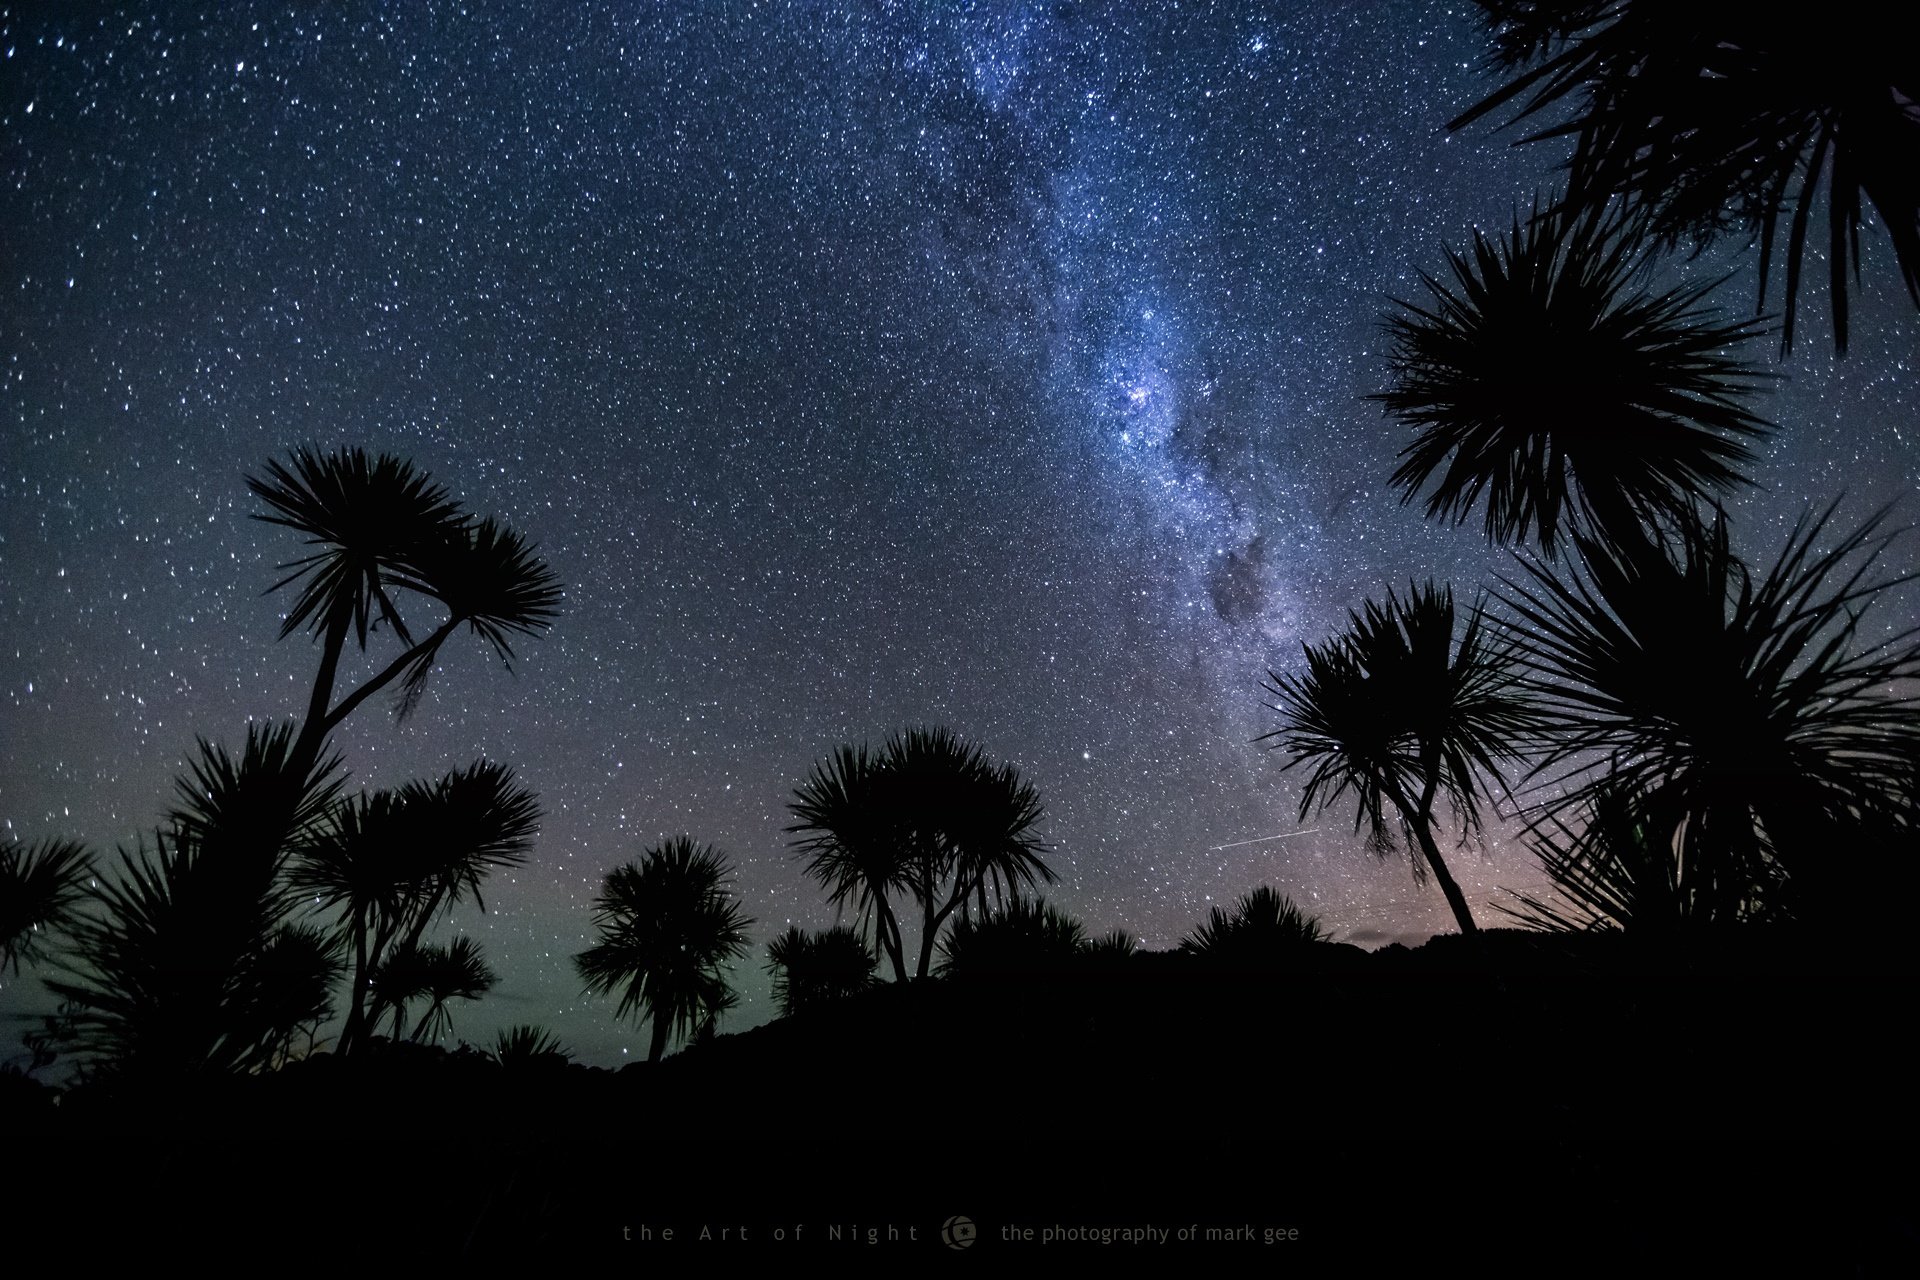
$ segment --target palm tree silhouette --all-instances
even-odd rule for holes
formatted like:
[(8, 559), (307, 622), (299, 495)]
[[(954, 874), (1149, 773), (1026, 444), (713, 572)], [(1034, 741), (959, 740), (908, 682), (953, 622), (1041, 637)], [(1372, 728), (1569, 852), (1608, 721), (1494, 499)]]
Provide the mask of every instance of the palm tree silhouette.
[(812, 934), (794, 925), (769, 943), (767, 971), (773, 975), (773, 997), (783, 1016), (848, 997), (873, 986), (877, 960), (857, 931), (843, 925)]
[(889, 896), (901, 892), (911, 896), (922, 912), (916, 977), (927, 977), (940, 931), (955, 913), (986, 912), (989, 901), (1002, 902), (1020, 890), (1055, 878), (1042, 857), (1045, 847), (1035, 829), (1044, 812), (1035, 789), (1010, 765), (999, 766), (943, 728), (911, 730), (892, 736), (877, 756), (861, 748), (842, 748), (814, 772), (790, 806), (809, 874), (823, 885), (836, 905), (854, 901), (863, 938), (871, 925), (901, 981), (907, 976), (899, 924)]
[(651, 1021), (650, 1063), (660, 1060), (672, 1035), (689, 1036), (737, 1002), (722, 967), (745, 951), (747, 919), (729, 891), (730, 871), (721, 853), (682, 837), (645, 851), (638, 863), (630, 862), (610, 872), (594, 905), (598, 940), (574, 960), (590, 991), (605, 994), (621, 990), (618, 1017), (633, 1014)]
[[(326, 737), (365, 699), (399, 679), (403, 712), (418, 698), (444, 642), (464, 624), (510, 666), (512, 635), (539, 633), (556, 617), (562, 594), (557, 580), (526, 541), (491, 518), (476, 521), (441, 487), (399, 457), (346, 448), (327, 455), (305, 448), (294, 451), (289, 464), (270, 460), (264, 477), (248, 477), (249, 488), (271, 508), (255, 518), (297, 531), (318, 550), (281, 566), (290, 572), (268, 590), (298, 584), (295, 598), (281, 629), (282, 639), (305, 626), (320, 638), (323, 650), (299, 740), (299, 754), (316, 758)], [(384, 624), (391, 629), (405, 650), (363, 683), (335, 701), (339, 661), (350, 636), (364, 652), (371, 633)], [(417, 642), (399, 607), (403, 592), (435, 600), (447, 616)]]
[(1855, 20), (1808, 21), (1805, 15), (1780, 6), (1675, 4), (1664, 0), (1559, 0), (1549, 3), (1479, 0), (1493, 33), (1493, 62), (1512, 78), (1448, 125), (1454, 130), (1511, 105), (1515, 122), (1564, 107), (1568, 118), (1522, 140), (1572, 137), (1569, 201), (1588, 208), (1621, 198), (1633, 217), (1668, 243), (1737, 231), (1760, 244), (1761, 307), (1780, 221), (1788, 218), (1783, 352), (1790, 350), (1801, 269), (1816, 190), (1825, 181), (1829, 220), (1825, 246), (1836, 346), (1843, 353), (1848, 342), (1847, 271), (1859, 275), (1865, 206), (1869, 202), (1889, 234), (1900, 273), (1916, 306), (1920, 303), (1920, 66), (1911, 55), (1913, 28), (1888, 8), (1883, 29)]
[(175, 1072), (242, 1070), (271, 1065), (294, 1031), (328, 1016), (330, 991), (341, 971), (337, 947), (319, 932), (287, 923), (294, 902), (281, 876), (290, 848), (320, 819), (338, 788), (332, 759), (311, 763), (297, 756), (293, 726), (253, 726), (238, 758), (203, 740), (188, 774), (178, 781), (180, 800), (168, 827), (156, 833), (152, 850), (123, 851), (119, 877), (100, 882), (95, 909), (71, 925), (75, 954), (55, 961), (65, 976), (46, 985), (69, 1002), (74, 1048), (105, 1069)]
[(479, 885), (488, 873), (521, 865), (529, 853), (541, 814), (534, 794), (516, 784), (510, 768), (483, 760), (432, 782), (411, 782), (396, 792), (367, 793), (337, 805), (300, 846), (289, 882), (323, 910), (341, 910), (340, 929), (351, 956), (354, 977), (339, 1049), (350, 1053), (367, 1030), (366, 1001), (369, 976), (393, 954), (418, 947), (433, 918), (470, 899), (484, 911)]
[(403, 1037), (408, 1007), (416, 1001), (425, 1001), (425, 1008), (409, 1038), (415, 1042), (433, 1042), (452, 1029), (448, 1002), (455, 999), (477, 1000), (497, 984), (497, 976), (486, 964), (477, 943), (462, 935), (449, 944), (403, 943), (373, 970), (368, 981), (374, 997), (371, 1019), (376, 1024), (388, 1009), (393, 1013), (393, 1039), (398, 1042)]
[[(1895, 582), (1867, 578), (1894, 535), (1880, 535), (1878, 516), (1821, 551), (1835, 507), (1801, 520), (1770, 567), (1756, 574), (1731, 551), (1725, 515), (1697, 519), (1656, 541), (1620, 547), (1577, 536), (1582, 568), (1562, 578), (1530, 565), (1526, 580), (1507, 580), (1502, 600), (1528, 632), (1523, 644), (1558, 733), (1534, 773), (1565, 796), (1550, 812), (1581, 804), (1605, 805), (1615, 792), (1631, 797), (1657, 848), (1682, 838), (1691, 881), (1711, 893), (1718, 919), (1741, 916), (1743, 899), (1772, 895), (1776, 906), (1800, 919), (1837, 923), (1846, 875), (1869, 875), (1869, 870), (1833, 852), (1864, 831), (1889, 831), (1888, 850), (1916, 837), (1914, 761), (1920, 758), (1920, 724), (1912, 682), (1920, 673), (1920, 647), (1909, 630), (1869, 639), (1863, 614)], [(1606, 763), (1605, 775), (1581, 781), (1596, 756)]]
[(1328, 939), (1318, 920), (1271, 887), (1262, 885), (1242, 896), (1230, 911), (1217, 906), (1210, 909), (1206, 920), (1180, 944), (1181, 951), (1231, 970), (1261, 970), (1283, 967), (1300, 955), (1302, 948)]
[(92, 873), (91, 856), (80, 843), (66, 840), (42, 840), (31, 844), (10, 838), (0, 842), (0, 973), (10, 969), (17, 975), (23, 963), (35, 963), (44, 958), (49, 934), (66, 929), (76, 919), (76, 910), (86, 897), (86, 882)]
[(1375, 850), (1383, 856), (1391, 849), (1388, 809), (1397, 817), (1417, 881), (1432, 873), (1464, 933), (1477, 932), (1465, 899), (1433, 839), (1436, 799), (1443, 793), (1469, 832), (1479, 825), (1480, 774), (1497, 775), (1498, 761), (1516, 758), (1537, 723), (1520, 689), (1513, 647), (1491, 637), (1477, 606), (1457, 640), (1452, 592), (1429, 583), (1402, 600), (1390, 591), (1385, 607), (1368, 600), (1346, 633), (1320, 646), (1305, 646), (1306, 673), (1270, 674), (1265, 689), (1279, 700), (1269, 707), (1283, 716), (1282, 727), (1261, 736), (1309, 770), (1300, 806), (1301, 819), (1352, 791), (1357, 801), (1355, 830), (1367, 825)]
[(1448, 252), (1451, 282), (1421, 274), (1432, 301), (1425, 307), (1402, 301), (1390, 320), (1392, 389), (1372, 396), (1418, 432), (1391, 478), (1409, 504), (1428, 486), (1427, 515), (1460, 523), (1483, 502), (1486, 534), (1493, 543), (1523, 542), (1533, 535), (1550, 556), (1570, 525), (1617, 536), (1638, 536), (1642, 524), (1685, 511), (1695, 499), (1750, 483), (1739, 468), (1753, 460), (1746, 443), (1770, 429), (1739, 403), (1764, 379), (1729, 350), (1762, 331), (1751, 323), (1720, 323), (1704, 302), (1717, 280), (1654, 292), (1634, 284), (1640, 272), (1632, 237), (1602, 216), (1563, 211), (1535, 215), (1496, 241), (1476, 231), (1470, 255)]
[(822, 885), (836, 909), (853, 904), (858, 938), (875, 940), (892, 964), (896, 981), (905, 981), (906, 973), (898, 921), (892, 907), (891, 895), (907, 890), (905, 846), (892, 828), (880, 762), (863, 747), (842, 747), (813, 770), (807, 782), (797, 789), (789, 807), (796, 821), (787, 831), (802, 836), (795, 844), (807, 860), (806, 873)]

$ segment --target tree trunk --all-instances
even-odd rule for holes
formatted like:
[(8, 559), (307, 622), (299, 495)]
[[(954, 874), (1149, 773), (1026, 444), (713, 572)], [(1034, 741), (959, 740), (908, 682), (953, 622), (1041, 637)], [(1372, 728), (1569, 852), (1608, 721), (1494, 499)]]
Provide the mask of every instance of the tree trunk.
[(652, 1014), (652, 1032), (648, 1059), (649, 1063), (657, 1063), (663, 1057), (671, 1027), (671, 1020), (662, 1013), (657, 1011)]
[(355, 955), (349, 1008), (339, 1042), (337, 1052), (343, 1055), (349, 1052), (360, 1036), (365, 1013), (365, 995), (368, 960), (364, 908), (356, 908), (351, 914), (351, 927), (354, 935)]
[(1463, 934), (1474, 937), (1478, 932), (1464, 895), (1448, 869), (1432, 835), (1432, 809), (1439, 782), (1439, 764), (1437, 760), (1426, 760), (1425, 767), (1426, 778), (1419, 804), (1413, 805), (1396, 784), (1390, 787), (1391, 797), (1404, 822), (1411, 830), (1429, 869), (1437, 880)]
[(1447, 867), (1433, 839), (1429, 822), (1417, 817), (1416, 836), (1431, 872), (1437, 880), (1463, 934), (1474, 935), (1478, 933), (1477, 926), (1472, 918), (1466, 898)]

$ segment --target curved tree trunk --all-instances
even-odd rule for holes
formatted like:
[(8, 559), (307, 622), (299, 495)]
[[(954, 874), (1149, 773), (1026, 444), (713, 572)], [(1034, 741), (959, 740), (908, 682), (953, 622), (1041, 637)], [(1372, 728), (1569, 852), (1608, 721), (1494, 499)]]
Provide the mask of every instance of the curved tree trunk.
[(1463, 934), (1476, 936), (1478, 931), (1463, 893), (1447, 866), (1432, 835), (1432, 809), (1438, 786), (1438, 767), (1436, 761), (1427, 768), (1427, 777), (1418, 806), (1413, 805), (1396, 784), (1389, 788), (1391, 797), (1405, 824), (1412, 832), (1429, 869), (1437, 880)]
[(1430, 870), (1438, 882), (1463, 934), (1472, 935), (1478, 932), (1465, 896), (1447, 867), (1432, 836), (1429, 822), (1416, 819), (1418, 824), (1415, 828), (1417, 839)]
[(663, 1057), (671, 1027), (671, 1020), (657, 1012), (652, 1015), (652, 1031), (648, 1059), (649, 1063), (656, 1063)]

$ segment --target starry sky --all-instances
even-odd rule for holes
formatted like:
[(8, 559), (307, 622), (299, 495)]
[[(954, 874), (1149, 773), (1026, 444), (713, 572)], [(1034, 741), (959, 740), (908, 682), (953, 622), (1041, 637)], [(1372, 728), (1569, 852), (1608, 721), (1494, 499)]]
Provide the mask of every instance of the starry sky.
[[(275, 643), (284, 600), (262, 596), (295, 541), (250, 518), (244, 474), (299, 443), (396, 451), (535, 540), (568, 589), (564, 617), (507, 673), (476, 644), (455, 644), (412, 720), (367, 706), (337, 738), (356, 786), (390, 785), (487, 757), (511, 763), (547, 810), (533, 859), (444, 927), (477, 936), (503, 981), (483, 1003), (455, 1010), (455, 1036), (482, 1043), (508, 1023), (549, 1025), (586, 1061), (614, 1065), (646, 1044), (572, 974), (602, 874), (660, 838), (685, 833), (726, 850), (757, 939), (727, 1031), (771, 1017), (758, 939), (833, 920), (782, 833), (790, 791), (833, 746), (941, 723), (1022, 770), (1047, 800), (1059, 905), (1169, 947), (1212, 905), (1272, 882), (1366, 947), (1451, 928), (1439, 891), (1366, 851), (1345, 810), (1301, 824), (1292, 776), (1251, 740), (1275, 725), (1259, 684), (1389, 584), (1438, 576), (1467, 596), (1513, 559), (1403, 506), (1385, 483), (1404, 433), (1362, 396), (1385, 387), (1381, 316), (1476, 225), (1497, 229), (1551, 183), (1555, 152), (1443, 123), (1486, 91), (1477, 21), (1463, 4), (761, 2), (116, 4), (0, 5), (0, 819), (8, 835), (128, 846), (157, 821), (195, 735), (238, 742), (248, 720), (299, 715), (318, 651), (303, 637)], [(1804, 506), (1846, 493), (1850, 518), (1911, 493), (1920, 477), (1915, 318), (1872, 231), (1851, 356), (1834, 360), (1817, 283), (1767, 415), (1781, 425), (1733, 510), (1741, 545), (1770, 554)], [(1483, 923), (1506, 888), (1541, 883), (1523, 848), (1495, 831), (1453, 861)], [(1732, 274), (1723, 303), (1752, 308), (1751, 258), (1718, 251), (1673, 270)], [(0, 1013), (44, 1006), (32, 974), (0, 987)]]

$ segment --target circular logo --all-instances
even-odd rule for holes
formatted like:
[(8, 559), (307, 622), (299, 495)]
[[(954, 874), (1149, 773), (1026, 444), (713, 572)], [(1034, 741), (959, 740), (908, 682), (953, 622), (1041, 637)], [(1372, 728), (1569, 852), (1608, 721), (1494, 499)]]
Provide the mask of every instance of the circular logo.
[(978, 1234), (978, 1230), (975, 1223), (967, 1217), (957, 1215), (947, 1219), (941, 1228), (941, 1238), (948, 1247), (958, 1250), (967, 1248), (973, 1244)]

